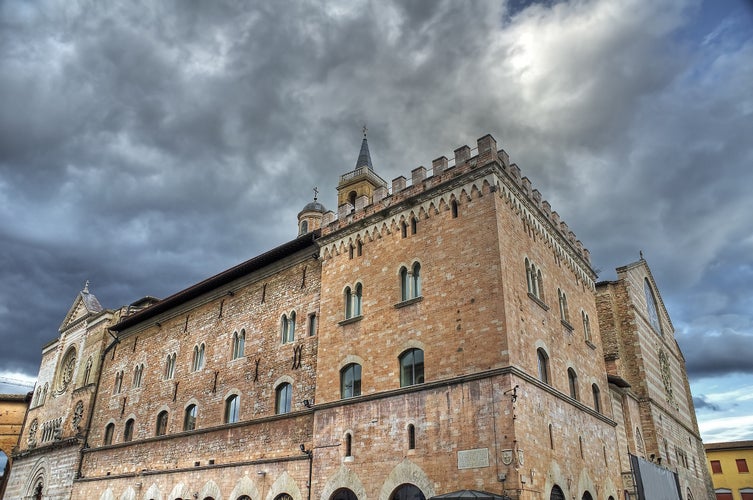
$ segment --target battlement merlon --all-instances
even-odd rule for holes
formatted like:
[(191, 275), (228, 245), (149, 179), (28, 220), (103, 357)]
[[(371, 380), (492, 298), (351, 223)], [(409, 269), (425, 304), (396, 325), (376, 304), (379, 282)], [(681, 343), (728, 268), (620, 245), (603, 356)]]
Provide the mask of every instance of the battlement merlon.
[[(359, 196), (353, 200), (340, 204), (336, 214), (331, 211), (324, 214), (322, 222), (322, 237), (325, 237), (388, 207), (393, 207), (409, 198), (429, 190), (433, 190), (440, 185), (461, 175), (491, 163), (496, 163), (507, 179), (509, 186), (528, 207), (530, 213), (534, 215), (539, 222), (548, 226), (551, 232), (557, 234), (571, 251), (573, 255), (581, 259), (592, 281), (597, 276), (590, 266), (590, 253), (546, 200), (538, 190), (532, 187), (530, 179), (521, 175), (521, 169), (514, 163), (510, 163), (509, 155), (502, 149), (497, 149), (497, 141), (488, 134), (477, 140), (477, 148), (471, 149), (467, 144), (454, 150), (454, 157), (452, 161), (443, 156), (432, 160), (431, 175), (423, 165), (411, 170), (411, 184), (404, 175), (391, 180), (391, 194), (388, 190), (388, 183), (374, 172), (371, 168), (361, 167), (342, 175), (340, 179), (339, 190), (344, 191), (343, 187), (365, 180), (376, 187), (370, 200), (365, 196)], [(475, 149), (476, 155), (471, 155)]]

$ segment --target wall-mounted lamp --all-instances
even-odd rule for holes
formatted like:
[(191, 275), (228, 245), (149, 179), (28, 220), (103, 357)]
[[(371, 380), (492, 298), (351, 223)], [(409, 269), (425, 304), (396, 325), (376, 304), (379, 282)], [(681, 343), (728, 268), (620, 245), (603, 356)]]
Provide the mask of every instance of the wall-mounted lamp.
[(265, 471), (257, 471), (257, 475), (262, 476), (262, 477), (266, 476), (267, 472)]
[(312, 450), (306, 450), (305, 446), (304, 444), (300, 444), (300, 449), (301, 453), (302, 453), (309, 456), (310, 458), (312, 455)]
[(313, 405), (313, 398), (312, 400), (306, 399), (304, 399), (303, 402), (304, 407), (309, 408), (311, 408)]

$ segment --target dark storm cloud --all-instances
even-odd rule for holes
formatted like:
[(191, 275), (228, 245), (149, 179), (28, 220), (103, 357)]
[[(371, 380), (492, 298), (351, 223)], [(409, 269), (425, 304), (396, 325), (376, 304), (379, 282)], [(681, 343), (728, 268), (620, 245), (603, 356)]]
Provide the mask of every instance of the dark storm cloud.
[(701, 410), (706, 409), (717, 412), (722, 410), (719, 406), (709, 401), (708, 400), (705, 395), (701, 394), (693, 397), (693, 404), (696, 410)]
[(733, 356), (750, 348), (753, 226), (743, 214), (753, 212), (753, 200), (745, 191), (753, 182), (752, 123), (753, 40), (744, 15), (708, 14), (705, 2), (569, 1), (563, 2), (403, 2), (278, 2), (258, 5), (230, 2), (4, 2), (0, 4), (0, 224), (0, 319), (3, 348), (0, 369), (36, 375), (42, 345), (56, 337), (58, 326), (86, 279), (104, 307), (118, 307), (145, 295), (166, 296), (295, 236), (295, 216), (318, 185), (322, 203), (334, 210), (337, 176), (352, 169), (359, 149), (361, 125), (367, 124), (374, 167), (387, 180), (403, 175), (491, 132), (586, 245), (604, 280), (644, 250), (676, 328), (693, 378), (745, 370)]

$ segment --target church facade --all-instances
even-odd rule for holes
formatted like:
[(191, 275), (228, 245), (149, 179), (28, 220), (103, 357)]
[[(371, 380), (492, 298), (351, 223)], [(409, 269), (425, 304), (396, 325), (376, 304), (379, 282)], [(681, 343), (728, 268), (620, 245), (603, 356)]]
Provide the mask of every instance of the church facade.
[[(681, 351), (645, 260), (620, 268), (616, 282), (597, 283), (587, 250), (491, 136), (480, 137), (475, 148), (459, 147), (450, 161), (444, 156), (388, 184), (374, 169), (365, 136), (355, 169), (340, 176), (336, 214), (314, 199), (299, 214), (297, 238), (160, 301), (109, 312), (86, 310), (102, 320), (81, 322), (89, 329), (99, 328), (90, 343), (97, 352), (87, 378), (83, 343), (71, 363), (66, 357), (75, 336), (62, 333), (54, 345), (55, 356), (45, 355), (38, 385), (49, 378), (57, 396), (48, 404), (75, 410), (79, 387), (86, 391), (84, 416), (73, 426), (74, 411), (60, 413), (59, 433), (47, 444), (34, 441), (31, 425), (25, 425), (10, 484), (18, 498), (301, 500), (420, 500), (470, 489), (513, 499), (639, 499), (654, 472), (668, 476), (684, 499), (708, 499), (711, 489)], [(47, 458), (66, 449), (72, 465)], [(40, 422), (48, 416), (35, 406), (28, 415)], [(82, 317), (75, 304), (65, 322)], [(71, 475), (59, 480), (55, 467), (65, 467)]]

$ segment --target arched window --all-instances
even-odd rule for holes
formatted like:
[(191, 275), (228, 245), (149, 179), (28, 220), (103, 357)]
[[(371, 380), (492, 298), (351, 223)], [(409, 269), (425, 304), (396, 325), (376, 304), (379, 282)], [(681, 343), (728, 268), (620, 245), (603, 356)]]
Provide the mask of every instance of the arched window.
[(125, 424), (124, 431), (123, 440), (124, 442), (128, 442), (132, 441), (133, 437), (134, 425), (134, 419), (128, 419)]
[(407, 301), (410, 297), (410, 282), (408, 278), (408, 271), (406, 267), (401, 267), (400, 272), (400, 283), (401, 297), (401, 301)]
[(196, 426), (197, 411), (197, 407), (194, 403), (185, 408), (184, 417), (184, 421), (183, 430), (188, 431), (195, 430)]
[(204, 343), (195, 346), (193, 352), (192, 371), (197, 371), (201, 370), (204, 366), (205, 350), (205, 344)]
[(361, 395), (361, 364), (353, 363), (344, 367), (341, 371), (340, 377), (341, 379), (341, 398), (348, 398)]
[(293, 342), (294, 340), (295, 328), (295, 324), (296, 316), (295, 311), (291, 311), (289, 315), (283, 314), (281, 321), (281, 338), (283, 344)]
[(549, 385), (549, 358), (546, 352), (541, 348), (537, 349), (537, 354), (538, 374), (539, 380)]
[(353, 296), (353, 316), (357, 317), (362, 315), (362, 284), (358, 282), (355, 286), (355, 292)]
[(577, 400), (578, 399), (577, 380), (577, 375), (573, 368), (568, 368), (567, 372), (568, 376), (568, 380), (570, 395), (570, 397)]
[(601, 412), (600, 389), (596, 383), (592, 384), (592, 389), (594, 404), (594, 410), (597, 412), (601, 413)]
[(581, 311), (582, 313), (582, 319), (584, 331), (584, 337), (587, 342), (591, 342), (591, 337), (590, 322), (589, 318), (585, 311)]
[(358, 239), (356, 243), (356, 252), (358, 257), (362, 256), (363, 252), (363, 245), (360, 239)]
[(233, 350), (232, 359), (238, 359), (244, 357), (245, 341), (245, 329), (241, 329), (241, 332), (234, 332), (233, 337)]
[(559, 307), (560, 309), (561, 320), (569, 323), (569, 313), (567, 303), (567, 299), (566, 295), (562, 290), (558, 288)]
[(357, 192), (355, 191), (351, 191), (348, 195), (348, 204), (349, 202), (352, 207), (355, 207), (356, 198), (357, 196)]
[(345, 434), (345, 456), (347, 457), (351, 457), (352, 455), (352, 437), (350, 433)]
[(543, 279), (541, 271), (527, 258), (525, 260), (526, 276), (528, 291), (529, 294), (542, 301), (544, 300), (543, 288)]
[(121, 391), (122, 387), (123, 371), (120, 371), (116, 373), (114, 388), (114, 394), (119, 394)]
[(653, 290), (649, 282), (648, 278), (644, 278), (644, 292), (647, 304), (647, 314), (651, 325), (655, 332), (663, 335), (658, 315), (658, 308)]
[(90, 356), (86, 363), (83, 380), (83, 385), (88, 385), (90, 382), (92, 366), (93, 362), (91, 357)]
[(281, 414), (290, 413), (292, 406), (292, 385), (288, 383), (281, 383), (276, 389), (275, 414)]
[(239, 396), (234, 394), (226, 398), (225, 405), (225, 423), (233, 423), (239, 421)]
[(554, 445), (553, 428), (551, 422), (548, 426), (549, 435), (550, 445), (550, 449), (554, 449)]
[(400, 385), (403, 387), (418, 384), (424, 382), (424, 354), (421, 349), (413, 348), (405, 351), (399, 356), (400, 368)]
[(353, 317), (353, 292), (349, 286), (345, 288), (344, 293), (345, 315), (345, 319), (349, 319)]
[(174, 378), (175, 367), (176, 355), (177, 354), (173, 353), (168, 355), (166, 359), (165, 372), (165, 379), (168, 380)]
[(133, 388), (139, 388), (141, 385), (143, 370), (144, 366), (145, 365), (141, 364), (140, 365), (136, 365), (134, 369), (132, 385)]
[(453, 199), (450, 204), (451, 210), (452, 218), (457, 218), (458, 216), (458, 205), (457, 201)]
[(104, 438), (104, 445), (111, 445), (112, 443), (114, 431), (115, 426), (114, 423), (108, 423), (105, 429)]
[[(41, 403), (39, 404), (45, 404), (48, 393), (49, 387), (49, 383), (45, 383), (42, 393), (41, 399)], [(122, 371), (121, 373), (121, 382), (122, 380)]]
[(416, 446), (415, 431), (415, 427), (413, 424), (409, 424), (408, 427), (408, 449), (410, 450), (414, 450)]
[(587, 491), (583, 493), (582, 500), (593, 500), (593, 498), (591, 494)]
[(158, 436), (162, 436), (166, 434), (167, 430), (168, 418), (168, 411), (163, 411), (158, 414), (156, 425), (156, 430), (155, 434)]
[(565, 496), (562, 490), (558, 485), (554, 485), (552, 488), (550, 495), (550, 500), (565, 500)]
[(411, 217), (410, 221), (411, 233), (413, 235), (415, 235), (417, 232), (417, 218), (415, 217)]
[(340, 488), (334, 492), (330, 498), (330, 500), (358, 500), (358, 499), (354, 492), (347, 488)]
[(412, 484), (402, 484), (396, 488), (390, 496), (388, 500), (426, 500), (426, 498), (422, 491), (416, 486)]
[(355, 254), (355, 248), (353, 244), (349, 244), (349, 259), (353, 259)]
[(406, 238), (408, 235), (408, 224), (404, 221), (402, 221), (401, 224), (401, 232), (402, 238)]
[(308, 222), (307, 220), (303, 220), (302, 222), (301, 220), (300, 231), (300, 235), (306, 234), (308, 231)]
[(400, 278), (400, 291), (401, 301), (404, 301), (420, 297), (422, 292), (421, 277), (421, 267), (420, 263), (416, 262), (411, 266), (410, 270), (403, 266), (400, 270), (399, 274)]

